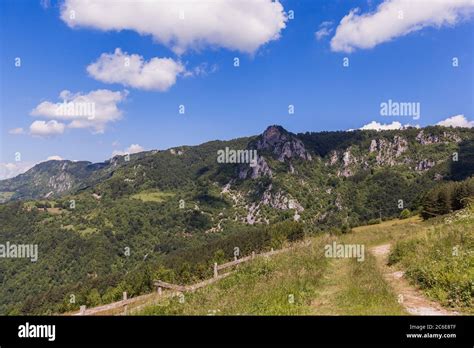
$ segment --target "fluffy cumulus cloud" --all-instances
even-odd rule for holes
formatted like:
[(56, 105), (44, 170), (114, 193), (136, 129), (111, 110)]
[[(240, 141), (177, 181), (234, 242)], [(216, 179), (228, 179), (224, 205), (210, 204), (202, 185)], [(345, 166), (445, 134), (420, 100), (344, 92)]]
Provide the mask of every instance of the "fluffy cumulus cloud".
[(118, 83), (140, 89), (151, 90), (165, 91), (175, 84), (178, 76), (185, 73), (185, 68), (181, 63), (170, 58), (153, 58), (146, 62), (142, 56), (135, 54), (130, 55), (118, 48), (111, 54), (106, 53), (102, 54), (98, 60), (87, 67), (87, 71), (93, 78), (106, 83)]
[(30, 134), (36, 136), (40, 136), (45, 137), (54, 135), (58, 135), (64, 133), (65, 128), (65, 124), (55, 121), (57, 120), (43, 121), (38, 121), (33, 122), (30, 126)]
[(113, 151), (112, 156), (112, 157), (117, 156), (122, 156), (128, 154), (132, 154), (141, 152), (146, 150), (140, 145), (138, 144), (133, 144), (129, 146), (129, 147), (122, 151), (121, 150), (117, 150)]
[(187, 0), (159, 1), (145, 1), (123, 0), (119, 1), (97, 0), (65, 0), (61, 7), (60, 17), (70, 28), (87, 27), (107, 31), (133, 30), (143, 35), (151, 35), (154, 40), (169, 47), (177, 54), (181, 54), (190, 49), (197, 50), (207, 46), (218, 47), (250, 53), (254, 53), (259, 47), (273, 40), (277, 40), (286, 26), (287, 17), (281, 3), (277, 0), (254, 0), (250, 1), (234, 0), (205, 1)]
[(360, 128), (362, 130), (391, 130), (404, 129), (410, 127), (414, 127), (418, 128), (419, 126), (418, 125), (414, 126), (409, 124), (403, 125), (399, 122), (397, 121), (391, 122), (393, 123), (385, 124), (379, 123), (375, 121), (373, 121), (369, 123)]
[(122, 112), (117, 105), (124, 101), (128, 95), (128, 91), (118, 91), (116, 92), (105, 89), (92, 91), (87, 94), (77, 93), (72, 93), (66, 90), (62, 91), (59, 96), (60, 102), (45, 101), (36, 106), (30, 113), (33, 116), (43, 117), (52, 120), (46, 123), (42, 121), (35, 121), (30, 127), (30, 134), (40, 133), (42, 129), (48, 128), (55, 134), (63, 133), (64, 129), (64, 122), (67, 122), (67, 128), (85, 128), (90, 129), (96, 133), (103, 133), (108, 123), (119, 120), (122, 116)]
[(351, 10), (341, 21), (331, 42), (332, 51), (351, 52), (357, 49), (370, 49), (380, 44), (422, 29), (426, 27), (432, 27), (453, 26), (462, 20), (472, 15), (474, 11), (474, 0), (384, 0), (373, 13), (361, 14), (358, 8)]
[(474, 121), (470, 121), (463, 115), (458, 115), (451, 117), (437, 123), (437, 125), (448, 127), (453, 127), (458, 128), (456, 127), (463, 128), (473, 128), (474, 126)]

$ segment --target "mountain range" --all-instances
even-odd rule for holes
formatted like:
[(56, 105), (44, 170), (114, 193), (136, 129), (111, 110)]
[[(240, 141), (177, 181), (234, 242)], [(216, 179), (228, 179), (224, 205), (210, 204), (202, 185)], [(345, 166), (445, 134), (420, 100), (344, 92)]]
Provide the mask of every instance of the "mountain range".
[[(444, 182), (467, 178), (474, 174), (474, 130), (466, 128), (429, 127), (379, 131), (369, 130), (292, 133), (274, 124), (259, 135), (225, 141), (215, 140), (196, 146), (184, 146), (114, 157), (102, 163), (61, 160), (43, 162), (17, 177), (0, 181), (0, 237), (13, 243), (27, 242), (39, 245), (39, 261), (10, 260), (0, 263), (0, 313), (6, 314), (61, 312), (74, 309), (80, 304), (94, 305), (119, 299), (123, 290), (131, 295), (147, 292), (156, 278), (180, 283), (205, 278), (215, 260), (232, 258), (235, 246), (247, 253), (297, 236), (325, 231), (343, 232), (353, 227), (407, 214), (419, 213), (424, 193)], [(218, 161), (218, 154), (224, 150), (244, 159), (227, 158), (227, 162)], [(249, 152), (257, 154), (253, 161), (246, 161)], [(68, 299), (72, 292), (78, 300), (72, 304)], [(23, 282), (34, 277), (35, 282)]]
[[(226, 193), (235, 200), (238, 195), (245, 201), (249, 215), (248, 222), (254, 221), (251, 211), (256, 212), (251, 203), (263, 198), (263, 204), (280, 210), (291, 209), (287, 203), (292, 199), (298, 211), (309, 207), (313, 204), (300, 204), (308, 200), (305, 193), (312, 192), (312, 197), (329, 201), (327, 206), (331, 208), (344, 206), (345, 193), (332, 194), (348, 182), (355, 184), (381, 184), (390, 177), (400, 177), (395, 186), (404, 185), (425, 187), (438, 181), (454, 178), (461, 179), (473, 173), (472, 145), (474, 133), (471, 129), (435, 127), (413, 128), (402, 130), (303, 133), (294, 134), (279, 126), (270, 126), (261, 135), (227, 141), (213, 141), (197, 146), (184, 146), (161, 151), (155, 150), (124, 156), (116, 156), (102, 163), (93, 163), (86, 161), (55, 160), (39, 163), (25, 173), (13, 178), (0, 181), (0, 197), (2, 201), (59, 198), (83, 192), (95, 193), (106, 198), (130, 195), (149, 190), (184, 190), (193, 188), (198, 182)], [(217, 163), (217, 152), (226, 148), (237, 151), (256, 150), (257, 158), (255, 165), (237, 163)], [(410, 195), (398, 199), (404, 199), (408, 207), (413, 207), (415, 197)], [(257, 197), (251, 198), (256, 188), (264, 189)], [(388, 177), (381, 178), (387, 171)], [(395, 209), (387, 208), (390, 213)]]

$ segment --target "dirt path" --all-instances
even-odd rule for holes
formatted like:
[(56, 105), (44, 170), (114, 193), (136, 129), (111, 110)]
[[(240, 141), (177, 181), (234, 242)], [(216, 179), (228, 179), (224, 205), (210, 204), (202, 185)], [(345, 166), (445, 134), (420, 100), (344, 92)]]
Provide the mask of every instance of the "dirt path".
[(330, 261), (327, 269), (323, 277), (321, 287), (318, 293), (318, 298), (312, 301), (311, 305), (313, 312), (310, 314), (319, 315), (344, 315), (344, 311), (336, 305), (337, 301), (337, 297), (343, 289), (343, 287), (347, 282), (345, 276), (348, 260), (346, 259), (336, 259)]
[(392, 287), (398, 296), (399, 302), (403, 305), (407, 312), (413, 315), (420, 315), (424, 316), (431, 315), (457, 315), (457, 312), (447, 310), (437, 303), (429, 300), (417, 289), (411, 285), (409, 283), (404, 277), (404, 271), (397, 271), (387, 265), (387, 261), (391, 245), (389, 244), (383, 244), (370, 249), (371, 253), (376, 257), (378, 265), (383, 272), (384, 278)]

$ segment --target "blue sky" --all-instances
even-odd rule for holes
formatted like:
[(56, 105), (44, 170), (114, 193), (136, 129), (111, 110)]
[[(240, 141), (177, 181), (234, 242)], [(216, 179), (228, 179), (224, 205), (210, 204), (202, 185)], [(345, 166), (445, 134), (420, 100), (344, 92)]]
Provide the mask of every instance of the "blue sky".
[[(114, 153), (126, 152), (133, 143), (136, 149), (163, 149), (184, 144), (192, 145), (215, 139), (228, 139), (261, 133), (269, 124), (280, 124), (292, 132), (357, 129), (373, 121), (386, 125), (396, 121), (424, 126), (436, 123), (456, 115), (463, 115), (468, 121), (473, 119), (474, 72), (473, 61), (474, 50), (472, 8), (468, 4), (463, 8), (440, 8), (439, 17), (450, 11), (456, 19), (427, 18), (419, 14), (412, 16), (420, 8), (414, 8), (405, 14), (410, 22), (399, 28), (389, 23), (394, 29), (384, 37), (384, 23), (377, 23), (378, 18), (358, 18), (368, 23), (353, 22), (342, 28), (341, 20), (357, 7), (356, 16), (383, 14), (383, 1), (281, 1), (284, 11), (294, 11), (294, 19), (284, 18), (284, 28), (274, 29), (275, 23), (281, 23), (281, 17), (262, 19), (261, 27), (273, 28), (275, 36), (256, 44), (253, 38), (258, 36), (247, 23), (225, 23), (228, 27), (237, 26), (249, 39), (243, 41), (229, 29), (214, 28), (198, 37), (200, 44), (186, 43), (174, 45), (160, 37), (169, 28), (149, 25), (154, 34), (140, 33), (135, 30), (111, 30), (100, 19), (91, 19), (85, 26), (84, 10), (78, 12), (77, 27), (60, 16), (68, 4), (63, 1), (23, 1), (5, 0), (0, 3), (1, 51), (0, 163), (4, 166), (3, 177), (52, 156), (75, 160), (103, 161)], [(32, 113), (42, 102), (61, 103), (58, 95), (64, 90), (85, 95), (98, 89), (124, 94), (116, 105), (120, 114), (116, 120), (101, 124), (100, 129), (87, 126), (72, 127), (69, 121), (57, 120), (65, 126), (50, 133), (48, 128), (43, 134), (29, 127), (36, 121), (49, 122), (55, 117)], [(145, 63), (154, 58), (170, 58), (184, 69), (166, 88), (148, 89), (143, 87), (147, 80), (144, 71), (139, 77), (144, 83), (109, 82), (88, 72), (87, 68), (104, 54), (113, 55), (116, 48), (120, 48), (122, 53), (140, 55)], [(420, 103), (421, 117), (417, 120), (404, 116), (380, 116), (380, 103), (389, 100)], [(314, 33), (325, 26), (329, 34), (317, 39)], [(367, 37), (354, 37), (351, 32), (363, 28)], [(405, 34), (404, 30), (422, 23), (421, 29)], [(458, 57), (459, 67), (452, 67), (452, 57)], [(185, 115), (178, 114), (179, 105), (185, 105)], [(15, 161), (15, 152), (21, 153), (21, 164)], [(189, 37), (189, 31), (175, 34), (183, 38)], [(234, 67), (234, 57), (240, 58), (240, 67)], [(21, 67), (14, 66), (16, 57), (21, 58)], [(349, 58), (349, 67), (342, 66), (344, 57)], [(294, 114), (287, 113), (289, 104), (294, 105)], [(110, 74), (107, 79), (117, 79), (116, 74)], [(251, 5), (241, 11), (252, 11)], [(336, 39), (336, 29), (342, 29)]]

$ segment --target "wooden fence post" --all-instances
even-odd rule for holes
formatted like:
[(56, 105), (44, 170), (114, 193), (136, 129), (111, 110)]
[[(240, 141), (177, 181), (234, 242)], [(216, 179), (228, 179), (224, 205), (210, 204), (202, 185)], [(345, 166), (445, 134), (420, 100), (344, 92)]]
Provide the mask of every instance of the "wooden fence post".
[(255, 257), (255, 251), (252, 251), (252, 255), (251, 258), (254, 259)]
[[(127, 315), (128, 313), (128, 304), (125, 304), (124, 307), (123, 315)], [(127, 299), (127, 293), (125, 290), (123, 293), (123, 301), (126, 301)]]
[(217, 263), (214, 263), (214, 278), (217, 278), (218, 276), (218, 274)]

